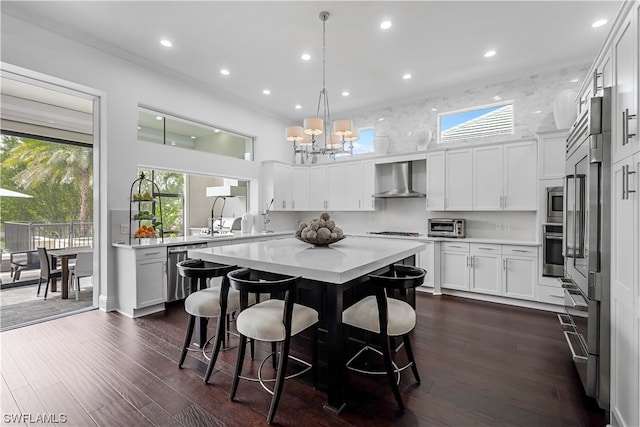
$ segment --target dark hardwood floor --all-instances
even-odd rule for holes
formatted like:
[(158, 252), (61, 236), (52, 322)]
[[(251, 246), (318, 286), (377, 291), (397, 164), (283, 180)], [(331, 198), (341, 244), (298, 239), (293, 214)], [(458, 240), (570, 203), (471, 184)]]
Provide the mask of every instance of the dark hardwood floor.
[[(412, 339), (422, 380), (417, 386), (409, 370), (403, 373), (400, 386), (407, 408), (406, 414), (399, 414), (385, 377), (367, 377), (352, 373), (347, 374), (348, 405), (339, 416), (321, 409), (326, 396), (321, 388), (313, 389), (307, 376), (287, 381), (275, 420), (276, 425), (303, 426), (606, 426), (606, 416), (591, 399), (585, 397), (555, 314), (453, 297), (419, 294), (417, 298), (418, 324)], [(265, 425), (271, 397), (258, 384), (241, 381), (235, 403), (228, 399), (236, 353), (233, 349), (222, 352), (209, 386), (201, 381), (207, 364), (200, 353), (190, 352), (182, 370), (176, 368), (186, 324), (186, 317), (181, 305), (174, 305), (164, 312), (134, 320), (116, 313), (93, 311), (1, 333), (2, 349), (2, 424), (25, 425), (39, 417), (56, 415), (59, 426), (232, 426)], [(304, 338), (297, 338), (295, 350), (304, 354), (308, 348)], [(268, 345), (258, 346), (257, 362), (268, 352)], [(32, 419), (16, 420), (19, 413)]]

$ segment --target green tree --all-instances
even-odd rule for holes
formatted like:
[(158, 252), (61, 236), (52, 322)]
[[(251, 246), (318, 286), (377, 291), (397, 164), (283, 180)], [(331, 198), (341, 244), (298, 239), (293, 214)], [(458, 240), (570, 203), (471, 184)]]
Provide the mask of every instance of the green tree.
[(33, 139), (12, 137), (3, 135), (1, 144), (0, 159), (2, 167), (2, 181), (4, 187), (28, 193), (35, 196), (31, 199), (5, 199), (2, 204), (2, 220), (39, 221), (55, 222), (60, 221), (91, 221), (93, 210), (92, 201), (93, 166), (92, 148), (44, 141)]

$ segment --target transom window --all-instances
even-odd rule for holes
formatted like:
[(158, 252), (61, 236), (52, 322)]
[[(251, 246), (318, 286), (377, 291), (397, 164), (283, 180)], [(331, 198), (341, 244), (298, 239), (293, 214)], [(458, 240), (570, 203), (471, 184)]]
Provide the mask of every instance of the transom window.
[(221, 128), (192, 121), (149, 109), (140, 107), (138, 121), (138, 140), (184, 148), (242, 159), (252, 161), (254, 156), (254, 138), (248, 136), (230, 132)]
[(514, 118), (513, 101), (507, 101), (502, 103), (480, 106), (438, 114), (438, 143), (447, 143), (464, 141), (470, 139), (482, 138), (501, 135), (514, 134)]

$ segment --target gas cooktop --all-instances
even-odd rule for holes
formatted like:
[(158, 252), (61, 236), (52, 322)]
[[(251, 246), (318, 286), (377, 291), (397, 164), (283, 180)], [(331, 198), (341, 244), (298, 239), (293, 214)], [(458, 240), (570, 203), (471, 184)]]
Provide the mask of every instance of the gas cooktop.
[(382, 231), (380, 232), (368, 232), (368, 234), (383, 235), (401, 236), (416, 237), (421, 236), (421, 234), (417, 232), (407, 232), (387, 231)]

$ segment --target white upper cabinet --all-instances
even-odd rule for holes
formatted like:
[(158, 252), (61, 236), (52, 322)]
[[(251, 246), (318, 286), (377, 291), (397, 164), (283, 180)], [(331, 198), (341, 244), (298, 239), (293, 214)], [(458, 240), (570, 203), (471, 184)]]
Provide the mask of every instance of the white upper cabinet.
[(318, 165), (316, 166), (311, 166), (309, 172), (310, 189), (309, 194), (309, 210), (316, 211), (327, 209), (327, 196), (328, 192), (327, 185), (327, 170), (326, 165)]
[(481, 147), (473, 149), (473, 210), (502, 210), (504, 197), (503, 184), (503, 145)]
[(638, 80), (639, 43), (638, 36), (638, 14), (640, 9), (636, 5), (623, 22), (619, 31), (613, 40), (612, 46), (614, 66), (613, 120), (612, 126), (613, 150), (613, 159), (614, 163), (640, 150), (638, 130), (638, 99), (639, 95)]
[(547, 131), (538, 133), (538, 179), (563, 179), (565, 175), (566, 147), (566, 140), (570, 129), (558, 129), (560, 130)]
[(309, 210), (309, 198), (310, 182), (309, 178), (310, 172), (309, 167), (305, 166), (293, 166), (292, 171), (292, 210), (299, 211), (304, 211)]
[(472, 210), (472, 191), (473, 187), (472, 183), (473, 179), (472, 168), (472, 149), (448, 150), (445, 156), (445, 209), (461, 211), (464, 210)]
[(374, 210), (374, 200), (372, 196), (375, 190), (375, 166), (372, 160), (359, 162), (348, 163), (344, 165), (344, 187), (345, 191), (344, 210), (355, 211), (367, 211)]
[(362, 161), (362, 171), (363, 193), (362, 200), (363, 198), (363, 204), (361, 210), (374, 211), (376, 206), (375, 203), (376, 201), (373, 195), (376, 191), (375, 184), (375, 165), (373, 160)]
[(445, 210), (445, 151), (429, 152), (426, 157), (426, 206), (427, 210)]
[(503, 184), (504, 192), (503, 209), (508, 210), (528, 210), (533, 211), (537, 210), (537, 147), (535, 141), (528, 141), (529, 142), (513, 143), (504, 145), (504, 165)]
[(345, 185), (344, 164), (331, 164), (327, 166), (327, 205), (326, 209), (334, 210), (344, 210), (345, 206)]
[(292, 166), (290, 165), (273, 161), (267, 161), (262, 164), (261, 179), (261, 189), (263, 197), (263, 201), (267, 206), (272, 198), (273, 202), (272, 211), (283, 211), (291, 209), (292, 201)]

